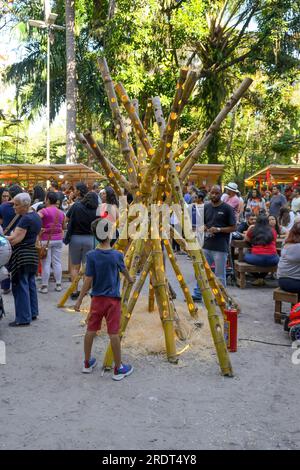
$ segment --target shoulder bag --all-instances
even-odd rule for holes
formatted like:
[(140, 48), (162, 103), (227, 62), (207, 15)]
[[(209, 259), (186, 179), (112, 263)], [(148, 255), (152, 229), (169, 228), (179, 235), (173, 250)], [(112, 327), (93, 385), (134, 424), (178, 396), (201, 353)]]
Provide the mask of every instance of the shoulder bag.
[(50, 241), (55, 228), (59, 220), (59, 211), (57, 208), (57, 213), (54, 221), (49, 232), (47, 241), (45, 245), (41, 243), (41, 240), (39, 235), (38, 237), (36, 247), (38, 252), (38, 256), (40, 260), (45, 259), (47, 256)]

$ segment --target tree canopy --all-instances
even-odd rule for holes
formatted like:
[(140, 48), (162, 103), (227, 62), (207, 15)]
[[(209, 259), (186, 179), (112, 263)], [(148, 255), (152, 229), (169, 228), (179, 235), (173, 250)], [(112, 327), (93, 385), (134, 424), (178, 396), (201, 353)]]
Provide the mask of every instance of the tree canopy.
[[(220, 131), (212, 141), (202, 159), (210, 163), (225, 162), (228, 166), (228, 175), (240, 180), (264, 163), (287, 162), (300, 151), (299, 130), (299, 74), (300, 4), (294, 0), (121, 0), (76, 0), (76, 47), (78, 102), (77, 129), (87, 127), (98, 133), (99, 138), (111, 141), (114, 133), (110, 114), (96, 60), (99, 55), (105, 56), (115, 81), (122, 81), (130, 96), (138, 99), (141, 113), (145, 112), (148, 97), (159, 95), (166, 112), (169, 107), (179, 67), (187, 65), (198, 71), (198, 81), (189, 106), (182, 117), (178, 140), (184, 140), (194, 129), (205, 130), (220, 110), (238, 82), (247, 75), (255, 79), (254, 84), (244, 100), (229, 117)], [(30, 119), (42, 110), (46, 100), (45, 73), (46, 35), (41, 31), (27, 26), (28, 18), (43, 19), (41, 0), (15, 0), (9, 14), (19, 31), (25, 52), (19, 61), (11, 65), (6, 72), (6, 81), (15, 84), (19, 113)], [(65, 35), (59, 31), (54, 34), (51, 50), (51, 118), (55, 117), (65, 99), (66, 74)], [(57, 24), (64, 24), (64, 0), (55, 0), (52, 8), (58, 15)], [(117, 159), (118, 151), (112, 143), (112, 151)]]

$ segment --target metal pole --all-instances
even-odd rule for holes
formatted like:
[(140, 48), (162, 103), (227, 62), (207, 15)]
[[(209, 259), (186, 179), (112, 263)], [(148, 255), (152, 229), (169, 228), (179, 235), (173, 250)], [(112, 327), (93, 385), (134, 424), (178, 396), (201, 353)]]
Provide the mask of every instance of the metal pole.
[(47, 32), (47, 131), (46, 156), (46, 160), (48, 165), (51, 163), (50, 158), (50, 28), (48, 25)]

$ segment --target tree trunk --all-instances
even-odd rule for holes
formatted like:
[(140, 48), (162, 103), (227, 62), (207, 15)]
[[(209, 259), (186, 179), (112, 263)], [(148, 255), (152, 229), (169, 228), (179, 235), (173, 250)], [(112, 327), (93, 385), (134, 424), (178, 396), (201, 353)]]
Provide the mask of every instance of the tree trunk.
[(66, 0), (65, 3), (66, 25), (66, 99), (66, 163), (76, 163), (76, 68), (75, 45), (75, 0)]

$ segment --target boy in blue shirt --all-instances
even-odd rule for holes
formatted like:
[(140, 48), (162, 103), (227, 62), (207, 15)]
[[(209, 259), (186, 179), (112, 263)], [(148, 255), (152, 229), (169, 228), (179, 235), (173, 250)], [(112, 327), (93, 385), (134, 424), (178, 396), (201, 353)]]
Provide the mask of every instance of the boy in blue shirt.
[(119, 333), (121, 310), (120, 281), (119, 274), (121, 271), (130, 284), (134, 282), (125, 266), (123, 254), (118, 251), (111, 248), (109, 235), (110, 223), (105, 219), (98, 219), (91, 223), (92, 232), (100, 244), (100, 247), (88, 252), (86, 258), (86, 269), (84, 282), (78, 299), (75, 305), (75, 310), (80, 311), (81, 304), (84, 297), (91, 288), (91, 304), (84, 344), (85, 359), (82, 371), (84, 373), (91, 373), (96, 364), (96, 359), (91, 356), (92, 345), (97, 331), (100, 330), (103, 317), (106, 319), (107, 329), (110, 339), (115, 364), (113, 376), (113, 380), (120, 380), (129, 375), (133, 372), (133, 366), (122, 364), (121, 359), (121, 350)]

